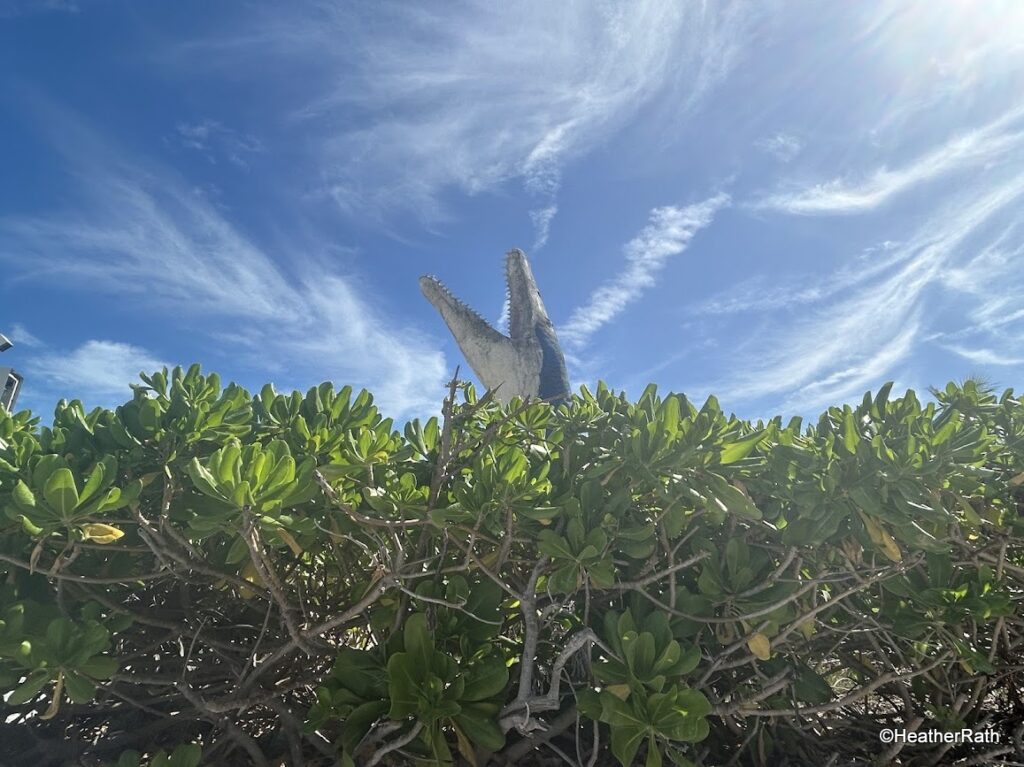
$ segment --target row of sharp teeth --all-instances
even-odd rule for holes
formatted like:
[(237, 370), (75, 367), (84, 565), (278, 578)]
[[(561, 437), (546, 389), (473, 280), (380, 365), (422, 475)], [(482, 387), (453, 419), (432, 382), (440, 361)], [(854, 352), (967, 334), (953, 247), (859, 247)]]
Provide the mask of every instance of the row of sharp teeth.
[(422, 276), (430, 280), (441, 290), (455, 303), (460, 307), (475, 316), (489, 326), (492, 324), (476, 310), (460, 299), (440, 280), (435, 275), (427, 274)]

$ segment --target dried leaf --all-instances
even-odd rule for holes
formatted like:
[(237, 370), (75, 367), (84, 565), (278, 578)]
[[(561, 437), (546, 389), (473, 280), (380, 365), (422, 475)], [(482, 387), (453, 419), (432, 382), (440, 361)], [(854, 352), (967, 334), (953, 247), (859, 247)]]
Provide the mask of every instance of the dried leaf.
[(625, 700), (631, 695), (631, 687), (627, 684), (617, 684), (615, 685), (611, 685), (605, 688), (607, 691), (621, 700)]
[(55, 717), (59, 711), (62, 699), (64, 682), (63, 671), (59, 671), (54, 690), (53, 696), (50, 704), (46, 711), (40, 716), (40, 720), (49, 720)]
[(289, 547), (296, 558), (301, 557), (303, 550), (292, 535), (285, 528), (281, 527), (276, 530), (277, 534), (285, 544)]
[(747, 641), (747, 648), (759, 659), (765, 661), (769, 660), (771, 656), (771, 646), (770, 641), (767, 636), (759, 632), (750, 636)]

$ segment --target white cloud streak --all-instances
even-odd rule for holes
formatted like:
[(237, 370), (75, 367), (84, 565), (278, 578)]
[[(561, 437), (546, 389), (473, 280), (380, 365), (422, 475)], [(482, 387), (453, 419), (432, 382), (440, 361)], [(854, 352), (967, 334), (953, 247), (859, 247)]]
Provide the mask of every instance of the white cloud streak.
[(0, 0), (0, 18), (12, 18), (20, 16), (53, 12), (70, 13), (77, 13), (81, 10), (77, 1), (73, 0)]
[(908, 164), (893, 170), (883, 167), (857, 182), (842, 177), (806, 188), (782, 192), (765, 197), (753, 204), (754, 209), (770, 210), (799, 215), (855, 214), (873, 210), (900, 194), (956, 170), (989, 162), (1024, 145), (1024, 131), (1011, 129), (1024, 117), (1024, 109), (1016, 107), (983, 127), (957, 136)]
[(552, 204), (543, 208), (529, 212), (536, 233), (533, 248), (535, 251), (541, 249), (547, 242), (549, 236), (551, 224), (558, 210), (557, 205)]
[(129, 384), (137, 381), (139, 372), (151, 372), (168, 364), (145, 349), (126, 343), (103, 340), (89, 340), (73, 350), (65, 352), (55, 351), (37, 355), (29, 359), (25, 369), (34, 387), (42, 386), (49, 393), (58, 397), (91, 399), (91, 404), (109, 404), (130, 396)]
[(912, 256), (913, 250), (898, 247), (899, 243), (886, 241), (877, 246), (870, 247), (849, 265), (838, 268), (820, 280), (809, 284), (807, 279), (793, 280), (787, 284), (780, 279), (774, 284), (767, 284), (763, 277), (745, 280), (727, 290), (717, 294), (690, 310), (693, 314), (702, 316), (727, 315), (781, 309), (791, 309), (825, 300), (881, 275)]
[(216, 163), (218, 155), (222, 154), (232, 163), (242, 168), (248, 167), (249, 156), (266, 150), (262, 142), (254, 136), (239, 132), (211, 119), (203, 119), (193, 123), (180, 122), (175, 125), (176, 140), (181, 146), (201, 153), (212, 163)]
[[(406, 3), (378, 3), (369, 17), (351, 3), (329, 2), (288, 8), (271, 14), (260, 27), (237, 38), (194, 42), (181, 55), (193, 59), (201, 46), (205, 61), (250, 56), (255, 45), (286, 67), (299, 65), (315, 92), (306, 91), (296, 117), (322, 133), (319, 161), (327, 189), (344, 209), (363, 213), (411, 209), (429, 221), (446, 215), (440, 195), (451, 189), (474, 195), (512, 180), (520, 180), (542, 209), (552, 208), (566, 162), (585, 153), (612, 135), (644, 106), (653, 103), (677, 105), (669, 117), (676, 120), (725, 77), (740, 56), (755, 8), (747, 3), (724, 2), (680, 3), (662, 0), (599, 3), (534, 1), (512, 4), (469, 0), (410, 8)], [(536, 221), (540, 241), (551, 216)]]
[[(207, 201), (191, 192), (169, 172), (133, 167), (123, 161), (79, 170), (84, 201), (76, 214), (63, 210), (44, 217), (0, 219), (0, 258), (20, 278), (56, 281), (98, 294), (120, 296), (134, 309), (155, 319), (165, 318), (206, 357), (216, 352), (232, 366), (242, 361), (255, 375), (266, 376), (268, 370), (287, 371), (285, 385), (308, 386), (329, 379), (370, 389), (389, 416), (434, 412), (442, 392), (446, 369), (443, 354), (431, 339), (391, 318), (370, 303), (366, 290), (357, 289), (355, 280), (326, 262), (292, 260), (294, 275), (287, 274), (270, 255), (240, 232)], [(39, 355), (31, 364), (36, 373), (62, 385), (84, 365), (86, 372), (78, 378), (83, 391), (109, 392), (114, 381), (131, 382), (143, 361), (158, 365), (153, 354), (128, 345), (96, 340), (72, 353), (64, 365), (56, 355)], [(107, 156), (102, 147), (81, 145), (69, 154), (79, 157)], [(93, 358), (109, 364), (111, 373), (102, 373)], [(182, 340), (175, 346), (188, 348), (190, 342)], [(124, 359), (140, 359), (128, 366)]]
[(23, 345), (27, 347), (41, 347), (45, 345), (41, 339), (32, 333), (21, 323), (15, 323), (7, 329), (6, 335), (15, 345)]
[[(920, 340), (928, 322), (926, 290), (942, 285), (970, 238), (978, 236), (985, 226), (1024, 194), (1024, 175), (1019, 175), (999, 184), (991, 192), (957, 200), (925, 222), (915, 237), (896, 247), (887, 259), (887, 268), (867, 279), (850, 284), (838, 301), (800, 312), (802, 319), (772, 333), (760, 334), (750, 342), (754, 353), (741, 371), (709, 387), (729, 399), (752, 400), (771, 395), (785, 395), (781, 410), (796, 408), (806, 411), (847, 399), (878, 383), (908, 357)], [(834, 295), (826, 280), (821, 296)]]
[(710, 224), (716, 213), (731, 202), (728, 195), (721, 193), (698, 204), (683, 207), (667, 206), (652, 210), (648, 225), (625, 246), (626, 266), (620, 274), (595, 290), (586, 304), (573, 312), (569, 320), (558, 331), (560, 338), (572, 347), (580, 348), (586, 345), (593, 334), (614, 319), (656, 283), (656, 276), (665, 266), (670, 258), (685, 251), (696, 233)]
[(945, 348), (961, 357), (977, 364), (1001, 366), (1011, 366), (1024, 364), (1024, 357), (1012, 357), (995, 350), (983, 348), (968, 348), (956, 345), (949, 345)]
[(790, 162), (803, 150), (803, 142), (795, 136), (782, 132), (756, 141), (755, 146), (771, 155), (781, 162)]

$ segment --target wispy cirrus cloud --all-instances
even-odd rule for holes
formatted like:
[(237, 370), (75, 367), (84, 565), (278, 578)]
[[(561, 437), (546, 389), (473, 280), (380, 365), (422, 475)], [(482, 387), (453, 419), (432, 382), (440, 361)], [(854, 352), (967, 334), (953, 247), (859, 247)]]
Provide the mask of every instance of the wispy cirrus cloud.
[[(44, 215), (0, 218), (0, 259), (7, 264), (8, 274), (27, 281), (47, 280), (80, 291), (117, 296), (149, 322), (170, 321), (183, 341), (176, 345), (211, 355), (218, 351), (228, 365), (242, 365), (262, 376), (276, 368), (280, 384), (303, 387), (328, 379), (370, 388), (390, 415), (400, 416), (434, 411), (446, 372), (444, 358), (434, 341), (369, 303), (365, 286), (355, 289), (356, 277), (315, 256), (291, 261), (289, 270), (168, 170), (132, 163), (80, 127), (66, 133), (64, 150), (76, 165), (78, 201), (73, 208)], [(42, 353), (30, 358), (25, 367), (57, 388), (75, 381), (85, 393), (107, 395), (116, 382), (120, 391), (144, 367), (158, 367), (163, 353), (116, 341), (95, 339), (66, 354)], [(64, 114), (62, 125), (71, 126), (72, 115)]]
[(137, 381), (139, 372), (150, 372), (168, 364), (149, 351), (131, 344), (105, 340), (90, 340), (71, 350), (48, 351), (29, 358), (24, 369), (34, 390), (43, 390), (48, 396), (68, 398), (86, 398), (89, 404), (109, 405), (130, 396), (129, 384)]
[(11, 18), (19, 16), (52, 12), (71, 13), (77, 13), (81, 10), (77, 0), (0, 0), (0, 18)]
[(531, 211), (530, 216), (535, 232), (534, 250), (538, 250), (546, 244), (549, 236), (551, 224), (559, 208), (553, 203), (542, 208)]
[(766, 152), (781, 162), (790, 162), (803, 150), (803, 143), (797, 136), (783, 132), (779, 132), (771, 136), (760, 139), (754, 145), (759, 149)]
[(6, 330), (6, 334), (13, 343), (30, 347), (40, 347), (44, 346), (43, 341), (38, 337), (32, 333), (21, 323), (14, 323)]
[(682, 207), (672, 206), (659, 207), (651, 211), (648, 225), (624, 247), (626, 263), (622, 272), (596, 289), (585, 304), (574, 311), (567, 323), (559, 328), (559, 336), (572, 347), (580, 348), (586, 345), (592, 335), (615, 318), (656, 284), (656, 277), (670, 258), (685, 251), (696, 234), (711, 223), (716, 213), (731, 202), (728, 194), (720, 193), (700, 203)]
[(879, 245), (868, 248), (848, 264), (837, 268), (817, 281), (809, 281), (803, 276), (786, 281), (777, 275), (770, 281), (763, 275), (744, 280), (692, 307), (688, 312), (701, 316), (718, 316), (801, 307), (828, 299), (876, 277), (911, 257), (914, 250), (900, 247), (900, 242), (884, 241)]
[(941, 280), (942, 287), (950, 294), (970, 301), (971, 305), (963, 323), (956, 329), (936, 333), (930, 340), (961, 358), (982, 365), (1004, 367), (1024, 364), (1020, 351), (1024, 346), (1024, 276), (1020, 268), (1024, 252), (1020, 226), (1015, 222), (1008, 225), (997, 238), (970, 258), (945, 272)]
[(201, 40), (187, 46), (180, 59), (192, 59), (198, 46), (207, 60), (231, 62), (259, 47), (284, 67), (301, 67), (308, 89), (299, 84), (295, 118), (321, 137), (316, 144), (324, 187), (343, 208), (363, 215), (412, 210), (426, 220), (441, 220), (447, 212), (441, 198), (447, 190), (476, 194), (515, 180), (535, 199), (533, 222), (541, 245), (557, 209), (555, 202), (566, 163), (594, 148), (650, 103), (675, 105), (670, 116), (678, 118), (724, 78), (741, 55), (755, 9), (752, 4), (712, 1), (696, 4), (643, 0), (629, 3), (547, 2), (540, 0), (512, 5), (471, 0), (410, 9), (406, 3), (377, 3), (373, 15), (347, 3), (296, 4), (269, 14), (260, 25), (233, 38)]
[(223, 155), (230, 162), (242, 168), (247, 168), (251, 155), (265, 151), (263, 143), (253, 135), (239, 132), (222, 124), (218, 121), (210, 119), (203, 119), (195, 122), (180, 121), (175, 126), (175, 140), (182, 147), (197, 151), (213, 163), (217, 162), (218, 155)]
[(770, 396), (782, 396), (781, 409), (800, 408), (807, 410), (846, 399), (878, 383), (893, 372), (925, 340), (924, 335), (937, 318), (933, 316), (935, 291), (944, 286), (951, 271), (971, 261), (973, 239), (988, 236), (988, 227), (1008, 212), (1024, 193), (1024, 175), (1019, 174), (998, 182), (991, 191), (959, 196), (926, 221), (915, 235), (891, 249), (881, 267), (865, 279), (847, 280), (841, 293), (826, 278), (820, 287), (809, 286), (807, 299), (798, 319), (757, 335), (750, 343), (757, 351), (741, 369), (708, 387), (733, 400), (754, 400)]
[(1014, 356), (1007, 356), (999, 351), (986, 348), (970, 348), (953, 344), (943, 347), (968, 361), (986, 365), (1011, 366), (1024, 364), (1024, 357)]
[(1024, 130), (1014, 129), (1024, 116), (1024, 109), (1015, 107), (983, 127), (956, 136), (937, 148), (900, 167), (891, 170), (883, 167), (858, 180), (839, 178), (807, 187), (784, 191), (761, 198), (752, 204), (753, 209), (770, 210), (799, 215), (855, 214), (873, 210), (900, 194), (956, 170), (989, 162), (1024, 145)]

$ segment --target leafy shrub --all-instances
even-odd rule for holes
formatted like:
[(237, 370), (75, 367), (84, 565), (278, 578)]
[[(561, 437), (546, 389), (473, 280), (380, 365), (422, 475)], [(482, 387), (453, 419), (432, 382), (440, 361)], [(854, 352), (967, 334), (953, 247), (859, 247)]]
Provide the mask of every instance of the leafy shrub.
[[(256, 396), (194, 368), (144, 375), (131, 400), (112, 411), (61, 401), (48, 427), (27, 412), (0, 415), (0, 575), (0, 740), (8, 764), (541, 764), (553, 759), (582, 764), (694, 764), (931, 763), (1010, 752), (1022, 736), (1020, 591), (1024, 580), (1024, 408), (1010, 390), (999, 398), (971, 383), (949, 386), (923, 405), (913, 392), (891, 399), (888, 385), (855, 408), (835, 406), (806, 428), (799, 419), (750, 423), (725, 415), (713, 397), (698, 408), (682, 395), (659, 396), (652, 386), (635, 403), (601, 385), (562, 406), (517, 401), (504, 408), (453, 380), (440, 417), (395, 428), (367, 394), (325, 385), (285, 396), (266, 386)], [(917, 729), (993, 728), (1003, 735), (1001, 746), (879, 744), (882, 727)]]

